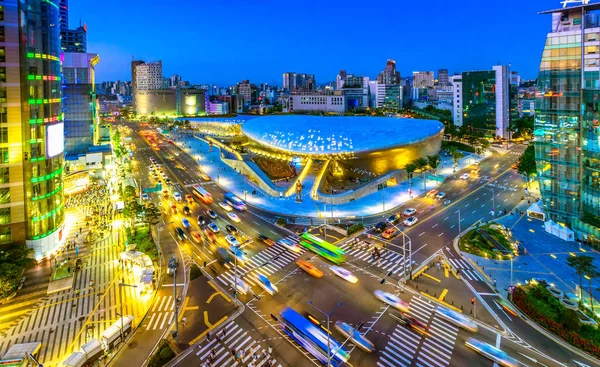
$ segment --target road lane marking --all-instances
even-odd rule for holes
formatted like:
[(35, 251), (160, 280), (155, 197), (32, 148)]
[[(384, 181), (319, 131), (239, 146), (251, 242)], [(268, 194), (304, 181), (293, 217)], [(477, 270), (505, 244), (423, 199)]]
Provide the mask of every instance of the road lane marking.
[(426, 273), (423, 273), (422, 275), (427, 277), (433, 280), (441, 283), (441, 280)]
[(475, 210), (473, 210), (472, 213), (473, 214), (477, 211)]
[(419, 234), (419, 237), (423, 235), (424, 233), (425, 235), (425, 232), (421, 232), (423, 233)]
[(431, 227), (434, 228), (439, 224), (437, 222), (436, 224)]
[[(448, 292), (448, 289), (444, 289), (438, 298), (441, 301), (443, 301)], [(447, 273), (447, 269), (445, 269), (446, 275)], [(446, 277), (448, 277), (447, 275)]]
[(439, 234), (438, 237), (440, 237), (445, 233), (443, 232)]
[(449, 216), (445, 218), (444, 219), (445, 222), (449, 217)]

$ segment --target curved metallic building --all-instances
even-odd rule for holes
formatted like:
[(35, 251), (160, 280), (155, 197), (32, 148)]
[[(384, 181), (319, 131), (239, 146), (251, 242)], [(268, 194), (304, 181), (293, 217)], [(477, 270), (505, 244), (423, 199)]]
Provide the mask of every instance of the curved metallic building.
[(417, 158), (438, 153), (440, 149), (444, 128), (442, 123), (432, 120), (371, 117), (330, 117), (299, 115), (261, 117), (249, 120), (242, 125), (242, 132), (251, 140), (251, 146), (268, 151), (279, 153), (283, 155), (316, 159), (334, 159), (369, 170), (378, 175), (397, 169), (403, 169), (406, 164)]

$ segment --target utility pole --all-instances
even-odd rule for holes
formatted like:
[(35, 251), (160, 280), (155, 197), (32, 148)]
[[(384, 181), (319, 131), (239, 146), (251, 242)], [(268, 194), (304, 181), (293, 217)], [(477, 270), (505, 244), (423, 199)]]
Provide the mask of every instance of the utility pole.
[(339, 302), (331, 312), (327, 313), (326, 313), (316, 306), (312, 301), (308, 301), (308, 304), (312, 305), (314, 307), (325, 316), (326, 316), (327, 330), (327, 367), (331, 367), (331, 351), (330, 338), (331, 334), (330, 325), (330, 317), (336, 309), (342, 306), (342, 302)]
[(176, 328), (174, 336), (178, 345), (179, 341), (178, 326), (178, 311), (177, 288), (176, 284), (177, 264), (177, 259), (174, 253), (172, 257), (169, 261), (168, 266), (172, 272), (173, 278), (174, 300), (174, 314), (175, 328)]

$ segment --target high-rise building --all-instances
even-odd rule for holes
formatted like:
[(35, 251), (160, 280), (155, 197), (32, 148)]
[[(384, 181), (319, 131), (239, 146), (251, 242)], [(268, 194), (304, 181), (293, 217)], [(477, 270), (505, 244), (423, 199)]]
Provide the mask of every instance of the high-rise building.
[(59, 3), (59, 19), (60, 31), (62, 35), (62, 32), (67, 30), (69, 26), (68, 17), (68, 0), (60, 0)]
[(63, 53), (63, 103), (65, 135), (65, 157), (74, 157), (87, 153), (90, 147), (94, 145), (93, 134), (94, 128), (98, 128), (98, 119), (95, 86), (95, 66), (100, 60), (98, 54), (78, 53)]
[(153, 62), (145, 62), (136, 66), (136, 90), (156, 90), (163, 89), (162, 61), (155, 61)]
[(316, 89), (316, 80), (314, 75), (310, 74), (290, 72), (285, 72), (287, 73), (283, 73), (283, 89), (288, 91), (305, 90), (312, 90)]
[(383, 71), (379, 73), (376, 80), (380, 84), (398, 84), (400, 81), (400, 73), (396, 69), (396, 64), (395, 60), (388, 59), (385, 67)]
[(413, 73), (413, 88), (424, 88), (433, 87), (435, 83), (434, 80), (434, 72), (432, 71), (416, 71), (414, 72)]
[(444, 86), (449, 85), (450, 81), (449, 78), (448, 69), (439, 69), (438, 72), (438, 79), (437, 84), (441, 86)]
[(600, 181), (598, 171), (600, 164), (600, 85), (599, 81), (600, 51), (598, 44), (600, 40), (600, 2), (540, 12), (551, 15), (551, 28), (547, 36), (538, 74), (534, 137), (537, 172), (544, 210), (550, 219), (570, 226), (579, 238), (598, 243), (600, 236)]
[(453, 76), (454, 97), (453, 106), (454, 124), (458, 126), (467, 125), (473, 130), (478, 130), (492, 137), (508, 138), (509, 114), (508, 66), (493, 66), (493, 70), (463, 72), (461, 76)]
[(0, 47), (0, 92), (3, 97), (0, 103), (0, 244), (25, 243), (34, 250), (35, 257), (39, 259), (56, 252), (65, 241), (64, 224), (63, 170), (64, 128), (62, 120), (59, 9), (59, 0), (7, 0), (2, 2), (0, 25), (5, 32)]
[(510, 76), (510, 84), (512, 85), (519, 86), (521, 81), (521, 77), (519, 76), (518, 72), (514, 71), (511, 71)]
[(87, 52), (87, 26), (83, 25), (75, 29), (68, 29), (64, 31), (61, 31), (61, 45), (63, 52), (79, 52), (83, 53)]
[(296, 90), (296, 73), (294, 72), (285, 72), (287, 73), (283, 73), (283, 84), (282, 88), (287, 91), (292, 91)]
[(136, 101), (137, 84), (136, 80), (137, 78), (137, 74), (136, 67), (144, 63), (144, 61), (138, 60), (133, 60), (131, 63), (131, 86), (132, 104), (135, 108), (136, 104), (135, 99)]

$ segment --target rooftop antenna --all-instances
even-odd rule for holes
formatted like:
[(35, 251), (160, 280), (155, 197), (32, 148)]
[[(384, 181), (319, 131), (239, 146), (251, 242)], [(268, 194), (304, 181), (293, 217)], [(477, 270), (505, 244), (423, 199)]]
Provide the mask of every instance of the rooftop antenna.
[(563, 4), (563, 8), (565, 8), (570, 4), (575, 4), (580, 3), (583, 5), (588, 5), (590, 0), (564, 0), (560, 3)]

